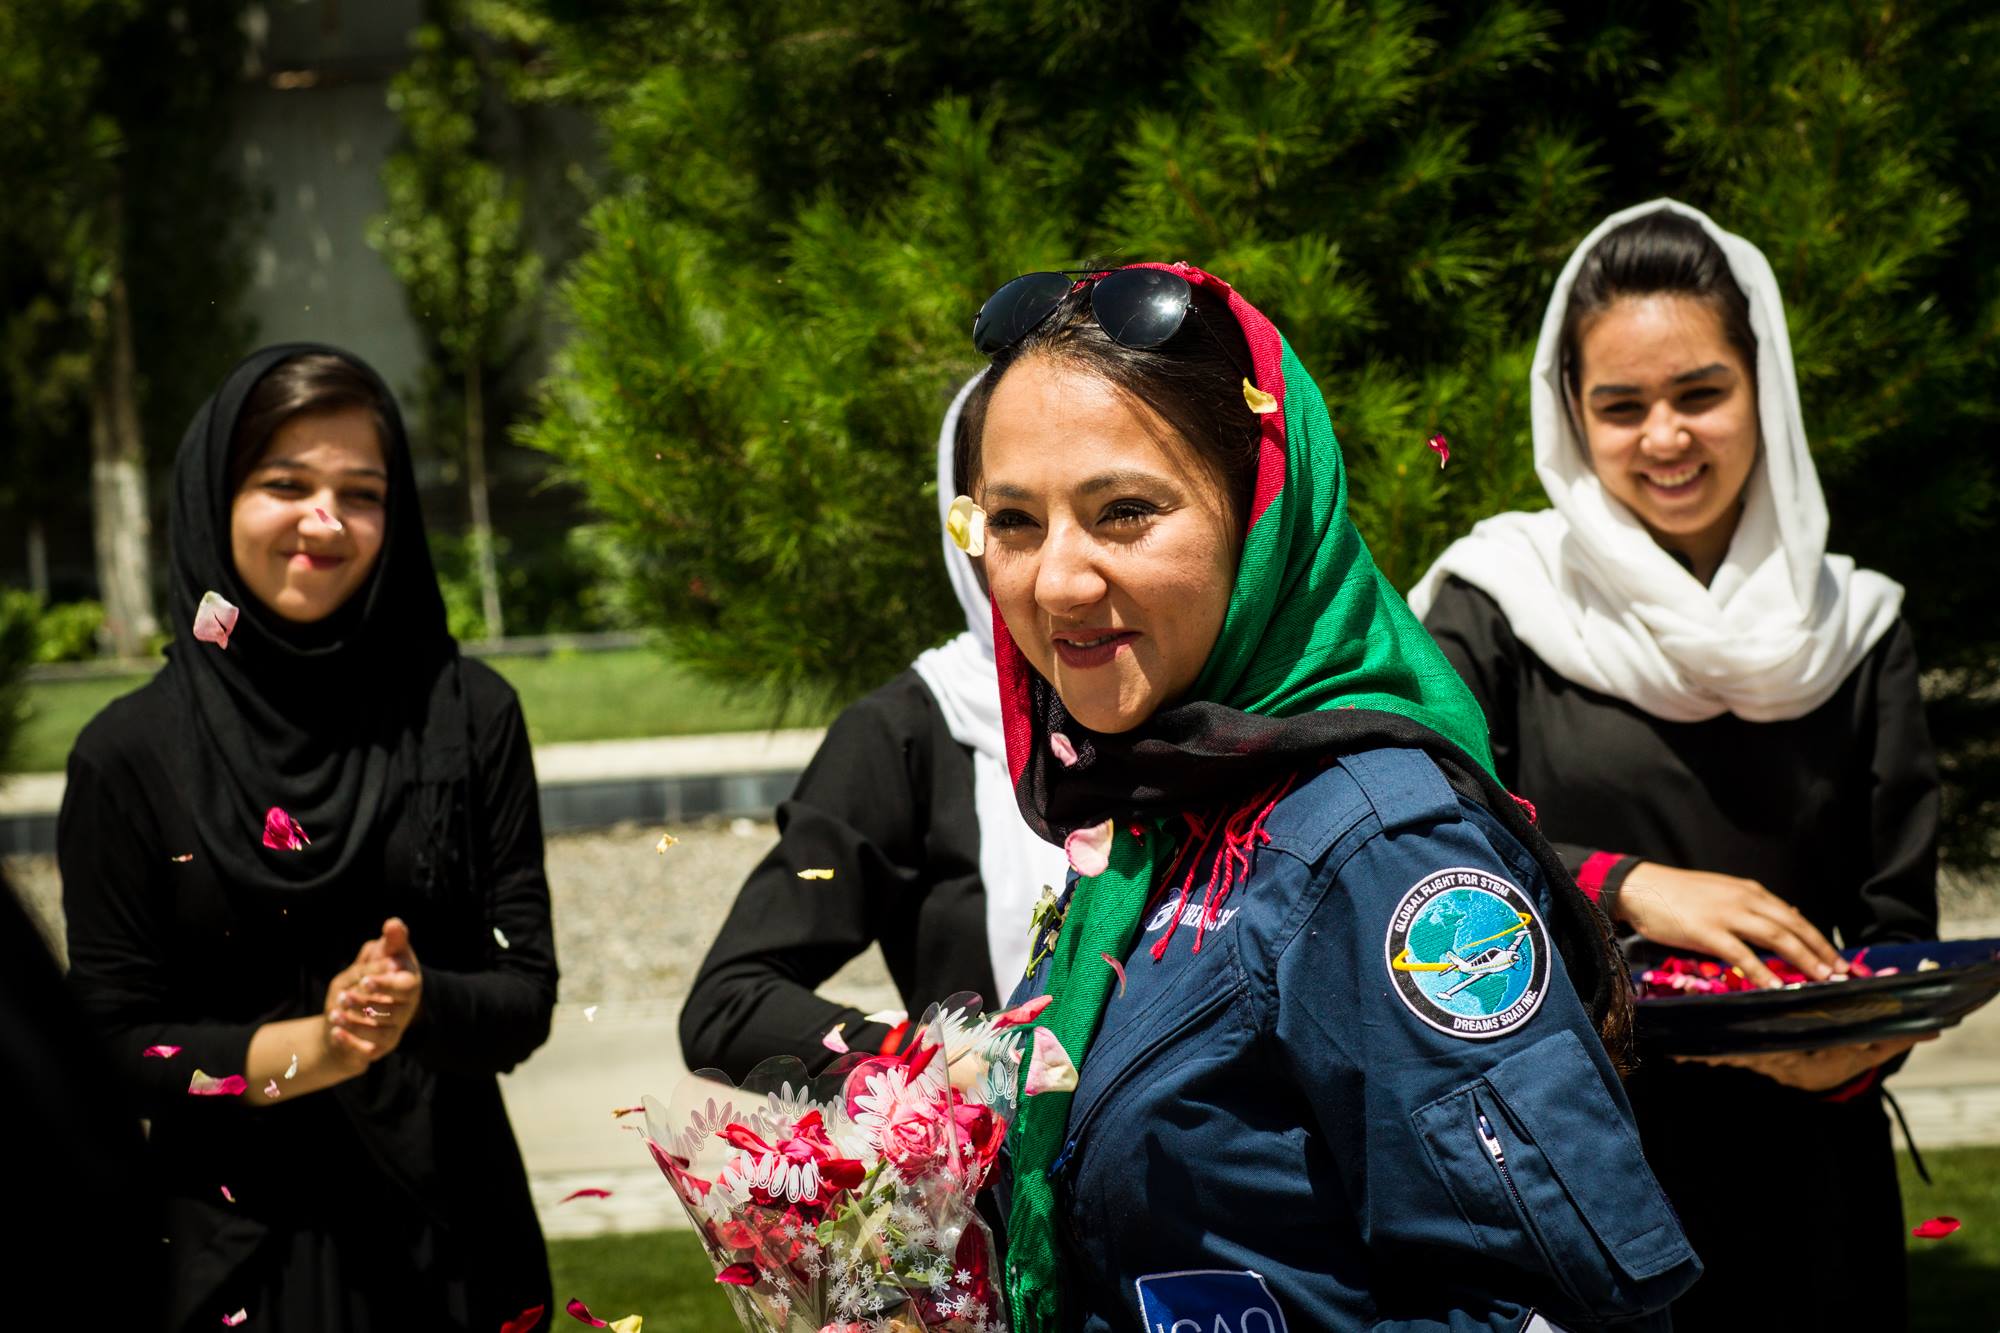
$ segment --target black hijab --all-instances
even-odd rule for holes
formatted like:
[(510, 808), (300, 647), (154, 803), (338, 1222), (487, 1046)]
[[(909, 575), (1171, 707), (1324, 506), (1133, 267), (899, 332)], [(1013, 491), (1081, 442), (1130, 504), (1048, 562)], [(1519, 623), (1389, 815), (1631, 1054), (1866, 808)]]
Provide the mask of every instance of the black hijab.
[[(404, 798), (417, 791), (428, 795), (418, 814), (430, 828), (423, 860), (433, 877), (444, 851), (446, 800), (466, 770), (467, 736), (457, 656), (426, 540), (408, 442), (393, 395), (373, 369), (346, 351), (318, 344), (292, 343), (262, 348), (239, 363), (194, 416), (176, 456), (170, 525), (173, 637), (163, 678), (178, 700), (179, 740), (168, 759), (197, 826), (202, 854), (233, 890), (270, 894), (306, 894), (336, 882), (381, 840)], [(259, 380), (286, 361), (313, 353), (335, 356), (364, 374), (378, 392), (387, 482), (384, 543), (372, 572), (347, 603), (321, 622), (301, 625), (284, 620), (259, 602), (237, 576), (231, 549), (231, 441), (246, 403)], [(241, 609), (226, 649), (192, 637), (197, 605), (211, 589)], [(262, 844), (266, 813), (274, 805), (291, 814), (312, 841), (300, 851), (271, 850)]]

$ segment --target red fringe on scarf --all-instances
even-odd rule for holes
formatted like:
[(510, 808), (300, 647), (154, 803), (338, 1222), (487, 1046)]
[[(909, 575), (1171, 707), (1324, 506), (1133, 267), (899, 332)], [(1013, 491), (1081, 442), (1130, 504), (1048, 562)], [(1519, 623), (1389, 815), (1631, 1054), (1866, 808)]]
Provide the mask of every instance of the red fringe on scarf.
[(1208, 871), (1193, 951), (1199, 953), (1208, 927), (1216, 923), (1218, 913), (1231, 890), (1247, 878), (1255, 849), (1271, 840), (1263, 826), (1274, 809), (1296, 782), (1296, 773), (1256, 794), (1242, 807), (1227, 815), (1184, 813), (1187, 835), (1146, 906), (1148, 912), (1179, 881), (1179, 892), (1170, 924), (1150, 951), (1156, 961), (1164, 957), (1170, 941), (1179, 927), (1195, 881), (1205, 865)]

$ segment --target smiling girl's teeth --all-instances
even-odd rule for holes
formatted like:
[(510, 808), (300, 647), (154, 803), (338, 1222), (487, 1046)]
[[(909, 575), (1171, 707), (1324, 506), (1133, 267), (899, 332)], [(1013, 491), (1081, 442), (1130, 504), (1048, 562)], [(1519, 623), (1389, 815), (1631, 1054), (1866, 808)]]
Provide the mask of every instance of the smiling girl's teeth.
[(1086, 649), (1100, 646), (1111, 641), (1114, 635), (1108, 635), (1086, 641), (1071, 640), (1073, 647)]
[(1695, 478), (1703, 468), (1699, 464), (1671, 474), (1662, 474), (1654, 473), (1644, 474), (1650, 483), (1663, 488), (1674, 488), (1685, 484)]

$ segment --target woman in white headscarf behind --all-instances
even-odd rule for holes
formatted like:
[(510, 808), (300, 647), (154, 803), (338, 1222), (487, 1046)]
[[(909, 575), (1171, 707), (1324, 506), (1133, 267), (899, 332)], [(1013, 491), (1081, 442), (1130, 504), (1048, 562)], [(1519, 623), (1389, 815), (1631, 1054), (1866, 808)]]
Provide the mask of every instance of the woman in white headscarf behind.
[[(841, 712), (790, 798), (777, 808), (780, 842), (750, 875), (705, 959), (680, 1017), (683, 1051), (689, 1068), (716, 1067), (738, 1079), (770, 1055), (791, 1054), (815, 1068), (833, 1058), (825, 1037), (838, 1027), (835, 1043), (874, 1051), (903, 1037), (895, 1014), (873, 1014), (816, 992), (842, 965), (877, 941), (910, 1016), (959, 991), (977, 992), (990, 1007), (1000, 1004), (1022, 978), (1028, 954), (1029, 915), (1043, 885), (1062, 885), (1068, 867), (1063, 849), (1043, 841), (1023, 822), (1005, 766), (990, 603), (975, 562), (942, 537), (946, 567), (968, 628)], [(937, 461), (941, 519), (952, 495), (952, 448), (959, 412), (976, 376), (955, 397), (939, 435)], [(799, 878), (804, 870), (832, 871), (831, 877)]]
[[(1613, 215), (1582, 242), (1561, 274), (1542, 327), (1531, 383), (1535, 463), (1553, 508), (1486, 519), (1447, 550), (1409, 599), (1487, 710), (1500, 777), (1538, 807), (1542, 829), (1614, 922), (1659, 946), (1717, 956), (1762, 984), (1776, 984), (1757, 954), (1776, 953), (1818, 978), (1846, 968), (1834, 947), (1935, 937), (1936, 764), (1918, 692), (1918, 669), (1897, 583), (1826, 550), (1827, 514), (1807, 443), (1782, 302), (1765, 256), (1693, 208), (1663, 199)], [(1880, 1079), (1911, 1043), (1902, 1041), (1709, 1062), (1649, 1062), (1629, 1084), (1647, 1152), (1708, 1271), (1673, 1311), (1679, 1328), (1904, 1326), (1903, 1222)]]

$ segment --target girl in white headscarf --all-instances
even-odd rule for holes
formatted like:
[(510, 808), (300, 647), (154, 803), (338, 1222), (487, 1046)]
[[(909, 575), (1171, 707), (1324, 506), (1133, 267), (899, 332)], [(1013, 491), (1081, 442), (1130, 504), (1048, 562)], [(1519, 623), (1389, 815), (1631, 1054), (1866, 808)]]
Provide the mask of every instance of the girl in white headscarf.
[[(1937, 777), (1899, 585), (1826, 550), (1827, 514), (1807, 443), (1782, 304), (1769, 263), (1756, 248), (1688, 206), (1662, 199), (1611, 216), (1583, 241), (1562, 271), (1543, 324), (1530, 384), (1536, 466), (1553, 508), (1487, 518), (1447, 550), (1409, 599), (1487, 710), (1500, 777), (1539, 808), (1541, 827), (1614, 922), (1659, 946), (1716, 955), (1761, 984), (1777, 984), (1757, 955), (1774, 952), (1818, 978), (1847, 969), (1830, 938), (1848, 947), (1935, 936)], [(1902, 1214), (1879, 1080), (1910, 1041), (1694, 1063), (1652, 1061), (1630, 1084), (1647, 1152), (1708, 1271), (1674, 1310), (1678, 1327), (1902, 1327), (1904, 1314)]]
[[(790, 1053), (815, 1068), (833, 1058), (827, 1043), (874, 1051), (902, 1038), (901, 1015), (872, 1013), (815, 992), (845, 963), (877, 942), (908, 1014), (920, 1017), (928, 1004), (968, 990), (996, 1007), (1022, 979), (1028, 955), (1029, 918), (1043, 885), (1061, 886), (1068, 869), (1063, 848), (1043, 841), (1022, 820), (1005, 764), (990, 604), (975, 561), (942, 537), (945, 565), (968, 628), (841, 712), (790, 798), (777, 809), (780, 842), (750, 876), (701, 968), (679, 1021), (684, 1054), (690, 1068), (716, 1067), (739, 1079), (765, 1057)], [(952, 497), (952, 450), (961, 408), (977, 376), (960, 389), (943, 423), (936, 448), (941, 521)], [(799, 878), (802, 870), (832, 871), (831, 877)]]

